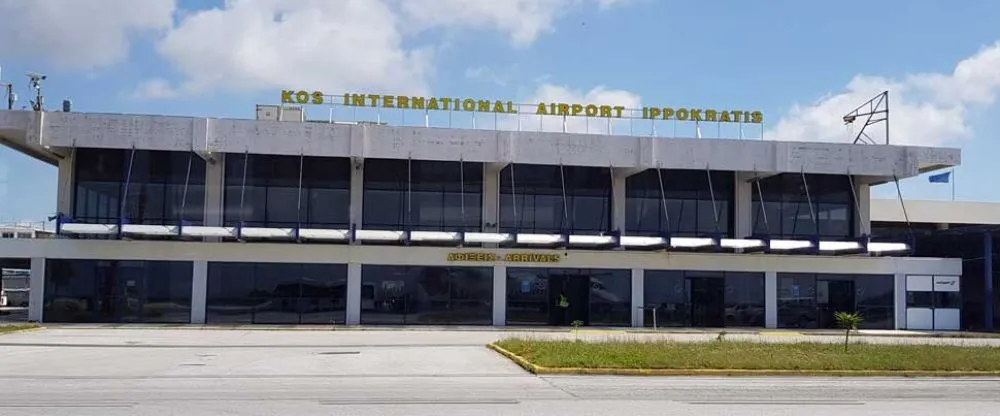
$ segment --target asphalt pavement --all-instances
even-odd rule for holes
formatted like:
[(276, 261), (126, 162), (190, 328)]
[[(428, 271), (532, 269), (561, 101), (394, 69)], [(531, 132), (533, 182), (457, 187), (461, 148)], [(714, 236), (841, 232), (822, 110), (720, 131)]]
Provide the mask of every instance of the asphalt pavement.
[[(742, 415), (908, 415), (997, 415), (1000, 408), (1000, 378), (956, 379), (828, 378), (581, 377), (568, 376), (534, 377), (482, 345), (511, 334), (498, 332), (424, 331), (286, 331), (111, 329), (44, 329), (0, 336), (0, 415), (110, 416), (125, 415), (453, 415)], [(607, 337), (620, 335), (585, 331), (578, 333), (530, 334), (545, 337)], [(921, 339), (884, 337), (886, 342), (917, 342)], [(990, 344), (989, 340), (956, 339), (948, 342)], [(709, 334), (685, 334), (684, 341)], [(774, 336), (784, 342), (796, 337)]]

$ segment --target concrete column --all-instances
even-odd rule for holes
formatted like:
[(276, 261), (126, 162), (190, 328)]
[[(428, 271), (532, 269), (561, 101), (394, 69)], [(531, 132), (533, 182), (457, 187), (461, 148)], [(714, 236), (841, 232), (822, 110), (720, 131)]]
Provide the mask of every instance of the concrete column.
[(348, 263), (348, 270), (347, 288), (346, 299), (346, 325), (359, 325), (361, 317), (361, 299), (362, 267), (361, 263)]
[(895, 322), (894, 329), (900, 330), (907, 328), (906, 311), (906, 302), (907, 298), (906, 293), (906, 274), (897, 271), (894, 276), (894, 320)]
[(765, 272), (765, 327), (768, 328), (773, 329), (778, 327), (778, 300), (779, 288), (777, 272), (771, 271)]
[(633, 327), (644, 327), (644, 310), (642, 309), (645, 305), (644, 296), (644, 269), (631, 269), (631, 304), (632, 316), (631, 323)]
[(364, 177), (364, 168), (363, 159), (359, 158), (352, 158), (352, 167), (350, 185), (350, 196), (349, 215), (351, 224), (355, 225), (358, 229), (362, 229), (363, 213)]
[[(206, 162), (205, 191), (205, 204), (203, 221), (205, 226), (222, 226), (224, 217), (225, 171), (226, 155), (222, 153), (212, 155), (216, 158), (214, 162)], [(241, 164), (242, 154), (238, 159)]]
[(46, 267), (46, 259), (41, 257), (34, 257), (30, 259), (29, 297), (28, 320), (32, 322), (43, 322), (43, 311), (45, 287)]
[(506, 266), (494, 266), (493, 271), (493, 296), (492, 300), (493, 314), (493, 326), (506, 326), (507, 271)]
[(482, 209), (482, 226), (481, 230), (484, 232), (498, 232), (499, 214), (499, 205), (500, 173), (505, 165), (497, 164), (483, 163)]
[(735, 177), (734, 196), (734, 215), (733, 220), (734, 238), (742, 238), (747, 237), (753, 234), (753, 183), (749, 181), (753, 177), (753, 173), (740, 172), (736, 172)]
[(871, 235), (870, 211), (871, 213), (870, 194), (870, 185), (866, 184), (856, 184), (856, 191), (858, 208), (859, 212), (855, 215), (855, 231), (857, 236), (867, 235)]
[(612, 178), (612, 199), (611, 203), (612, 219), (611, 229), (620, 231), (624, 235), (626, 227), (626, 203), (627, 199), (626, 192), (626, 184), (627, 176), (616, 173)]
[(192, 276), (192, 288), (190, 318), (190, 323), (195, 324), (206, 324), (208, 276), (208, 261), (193, 261)]
[(75, 148), (67, 150), (67, 156), (59, 161), (58, 165), (57, 188), (57, 212), (67, 215), (73, 215), (73, 204), (75, 176)]
[(995, 326), (994, 319), (995, 315), (994, 311), (995, 307), (994, 303), (993, 268), (994, 253), (993, 246), (993, 237), (991, 232), (986, 232), (983, 237), (984, 249), (984, 289), (985, 331), (993, 331)]

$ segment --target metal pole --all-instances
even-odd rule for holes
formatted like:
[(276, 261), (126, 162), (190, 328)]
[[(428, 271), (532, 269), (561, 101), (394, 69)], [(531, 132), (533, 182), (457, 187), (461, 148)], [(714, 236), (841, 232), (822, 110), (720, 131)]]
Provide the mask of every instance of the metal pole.
[(986, 232), (983, 237), (984, 247), (984, 287), (985, 331), (993, 331), (995, 327), (995, 314), (994, 310), (995, 306), (993, 278), (993, 237), (991, 232)]

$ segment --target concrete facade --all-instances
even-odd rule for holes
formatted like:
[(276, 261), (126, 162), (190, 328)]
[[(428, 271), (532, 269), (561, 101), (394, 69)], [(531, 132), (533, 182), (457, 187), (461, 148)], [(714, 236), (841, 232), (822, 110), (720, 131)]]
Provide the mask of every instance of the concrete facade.
[[(958, 149), (825, 143), (617, 136), (605, 135), (333, 124), (136, 115), (0, 111), (0, 139), (7, 145), (59, 167), (57, 209), (64, 213), (72, 212), (74, 148), (136, 149), (193, 152), (207, 160), (204, 221), (206, 226), (222, 226), (225, 153), (237, 153), (350, 157), (353, 163), (350, 185), (350, 222), (360, 226), (363, 211), (364, 159), (377, 158), (479, 162), (484, 168), (482, 232), (497, 230), (499, 173), (507, 163), (605, 167), (612, 167), (612, 223), (618, 231), (625, 227), (625, 178), (646, 169), (735, 170), (734, 230), (736, 239), (752, 234), (752, 178), (783, 173), (852, 175), (856, 180), (857, 203), (863, 211), (854, 224), (859, 235), (869, 231), (868, 204), (874, 213), (878, 204), (869, 197), (869, 185), (960, 164)], [(281, 263), (335, 263), (348, 265), (346, 323), (359, 324), (361, 305), (361, 271), (365, 264), (420, 266), (484, 266), (480, 263), (447, 261), (447, 253), (461, 249), (422, 247), (248, 243), (209, 241), (123, 241), (54, 239), (29, 241), (0, 241), (0, 249), (6, 256), (31, 258), (32, 284), (31, 319), (41, 321), (46, 259), (165, 260), (193, 262), (191, 323), (204, 323), (209, 261)], [(778, 273), (892, 274), (895, 284), (895, 328), (906, 328), (906, 277), (912, 275), (961, 276), (962, 259), (754, 254), (630, 252), (626, 251), (560, 250), (561, 263), (517, 263), (517, 267), (611, 268), (631, 270), (632, 326), (643, 326), (643, 277), (646, 270), (671, 270), (755, 272), (765, 273), (766, 327), (777, 326)], [(506, 263), (489, 264), (493, 269), (493, 322), (499, 326), (505, 322)], [(519, 249), (516, 253), (555, 253), (551, 250)], [(485, 248), (500, 254), (514, 253), (507, 249)]]

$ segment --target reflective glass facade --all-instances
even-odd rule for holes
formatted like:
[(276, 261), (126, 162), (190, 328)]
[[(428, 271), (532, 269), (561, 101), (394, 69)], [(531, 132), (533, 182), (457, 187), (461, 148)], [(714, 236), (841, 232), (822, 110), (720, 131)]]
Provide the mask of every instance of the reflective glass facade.
[(246, 226), (283, 228), (288, 227), (343, 229), (349, 228), (350, 185), (351, 167), (349, 158), (306, 157), (278, 155), (227, 154), (225, 166), (224, 221), (227, 226), (234, 226), (242, 220)]
[(894, 277), (890, 275), (859, 275), (778, 273), (778, 328), (837, 328), (836, 323), (833, 317), (834, 312), (858, 312), (864, 317), (863, 329), (892, 329), (894, 325)]
[(500, 174), (500, 195), (499, 226), (502, 232), (543, 233), (559, 233), (596, 234), (611, 230), (611, 177), (609, 168), (539, 165), (511, 165), (505, 167)]
[(765, 278), (764, 273), (646, 270), (644, 274), (644, 325), (650, 327), (654, 325), (654, 318), (657, 327), (763, 327), (765, 323)]
[[(661, 170), (659, 176), (656, 169), (650, 169), (626, 178), (626, 234), (631, 235), (654, 236), (666, 235), (681, 236), (701, 236), (718, 233), (727, 236), (732, 235), (732, 220), (734, 189), (734, 176), (733, 172), (692, 170)], [(660, 180), (662, 176), (662, 194)]]
[(361, 324), (441, 324), (492, 325), (493, 267), (439, 267), (363, 265), (362, 270), (361, 307)]
[(210, 262), (208, 266), (208, 280), (206, 322), (216, 324), (345, 324), (347, 265), (341, 264), (250, 263)]
[[(130, 223), (153, 225), (177, 225), (182, 218), (194, 225), (200, 225), (204, 219), (205, 171), (206, 164), (203, 159), (191, 152), (177, 152), (137, 150), (123, 149), (103, 149), (79, 148), (75, 150), (73, 212), (69, 213), (76, 222), (116, 224), (121, 216)], [(121, 203), (124, 194), (126, 203)]]
[(364, 163), (364, 200), (363, 229), (437, 231), (478, 231), (481, 227), (483, 166), (479, 163), (366, 159)]
[(507, 301), (506, 316), (508, 325), (549, 325), (568, 326), (577, 320), (583, 325), (606, 326), (627, 326), (631, 324), (631, 271), (620, 269), (573, 269), (551, 268), (507, 268)]
[[(769, 235), (775, 238), (809, 238), (816, 237), (832, 239), (848, 238), (855, 236), (854, 225), (856, 206), (848, 175), (805, 175), (805, 182), (800, 174), (786, 173), (768, 177), (759, 181), (759, 193), (757, 183), (753, 184), (752, 196), (753, 230), (755, 235)], [(759, 195), (763, 195), (763, 209)], [(808, 199), (805, 185), (808, 184)], [(812, 208), (808, 202), (811, 198)]]
[(192, 263), (176, 261), (134, 261), (50, 259), (46, 261), (45, 289), (42, 319), (47, 322), (152, 323), (189, 323), (192, 291)]

